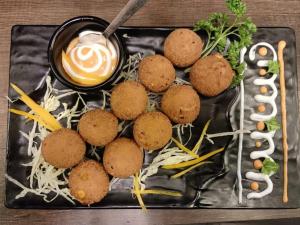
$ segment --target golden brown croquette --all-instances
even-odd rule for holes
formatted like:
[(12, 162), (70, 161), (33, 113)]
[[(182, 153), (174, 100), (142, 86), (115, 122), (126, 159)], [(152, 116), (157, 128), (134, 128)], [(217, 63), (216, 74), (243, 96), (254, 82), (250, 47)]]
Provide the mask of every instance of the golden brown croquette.
[(125, 178), (135, 174), (142, 168), (143, 160), (143, 151), (133, 140), (126, 138), (118, 138), (106, 146), (103, 157), (103, 164), (106, 171), (111, 175), (115, 177), (121, 178)]
[(143, 59), (142, 60), (139, 65), (138, 74), (139, 79), (142, 84), (149, 90), (153, 92), (161, 92), (165, 90), (172, 84), (175, 79), (175, 70), (172, 64), (166, 57), (159, 55), (155, 55), (151, 56), (148, 56)]
[(117, 135), (118, 131), (118, 119), (111, 113), (101, 109), (95, 109), (90, 111), (89, 111), (82, 116), (79, 121), (78, 125), (78, 129), (80, 134), (86, 142), (87, 142), (92, 145), (99, 146), (103, 146), (107, 144), (113, 140)]
[(138, 145), (142, 147), (147, 150), (156, 150), (161, 148), (168, 143), (172, 136), (172, 125), (170, 121), (167, 116), (160, 112), (149, 112), (141, 115), (137, 118), (134, 124), (133, 131), (134, 138)]
[(101, 164), (93, 160), (88, 160), (81, 163), (77, 166), (71, 170), (69, 178), (69, 186), (71, 195), (75, 197), (81, 204), (86, 205), (90, 205), (94, 203), (100, 202), (107, 194), (109, 190), (109, 178)]
[(170, 33), (165, 40), (164, 45), (164, 55), (175, 65), (180, 68), (189, 66), (193, 64), (201, 55), (202, 51), (203, 43), (200, 37), (192, 30), (183, 28), (179, 28)]
[(162, 110), (173, 122), (182, 124), (191, 123), (198, 117), (200, 110), (200, 99), (197, 93), (191, 86), (185, 85), (174, 85), (169, 88), (165, 93), (162, 98), (161, 104)]
[(80, 135), (75, 131), (67, 128), (63, 128), (58, 130), (51, 133), (43, 140), (41, 150), (43, 158), (44, 156), (45, 161), (57, 168), (69, 168), (74, 166), (80, 162), (84, 157), (86, 150), (86, 146)]
[(225, 90), (229, 87), (233, 79), (234, 73), (228, 61), (224, 59), (222, 55), (218, 54), (214, 54), (200, 59), (192, 66), (190, 73), (190, 80), (194, 88), (200, 93), (206, 96), (215, 96), (219, 94)]
[(119, 118), (125, 120), (132, 120), (134, 119), (145, 111), (147, 106), (148, 98), (147, 93), (144, 87), (139, 83), (135, 81), (126, 81), (119, 84), (113, 89), (111, 97), (111, 107), (114, 114)]

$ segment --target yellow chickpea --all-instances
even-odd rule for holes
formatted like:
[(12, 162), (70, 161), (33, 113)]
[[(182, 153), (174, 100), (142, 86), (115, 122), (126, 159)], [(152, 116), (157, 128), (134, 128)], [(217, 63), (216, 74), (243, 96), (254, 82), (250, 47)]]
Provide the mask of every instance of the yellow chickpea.
[(258, 49), (260, 50), (258, 52), (260, 56), (266, 56), (268, 51), (266, 47), (262, 47)]
[(86, 195), (84, 191), (82, 190), (78, 190), (80, 191), (76, 191), (78, 192), (76, 193), (78, 198), (80, 199), (84, 199), (84, 198)]
[(259, 141), (256, 141), (255, 144), (256, 148), (260, 148), (262, 145), (263, 144)]
[(264, 104), (259, 104), (258, 107), (258, 112), (265, 112), (266, 109)]
[(259, 184), (256, 182), (251, 182), (250, 187), (253, 191), (257, 191), (259, 188)]
[(264, 69), (260, 69), (259, 72), (260, 77), (261, 76), (265, 76), (267, 73), (268, 72)]
[(258, 170), (260, 170), (263, 166), (263, 164), (261, 160), (258, 159), (254, 161), (253, 164), (254, 168)]
[(257, 128), (257, 130), (262, 131), (265, 129), (265, 123), (263, 121), (259, 121), (256, 126)]
[(266, 94), (268, 92), (268, 88), (265, 86), (261, 86), (260, 89), (261, 94)]
[(81, 173), (80, 176), (80, 178), (84, 181), (88, 180), (89, 178), (88, 174), (84, 173)]

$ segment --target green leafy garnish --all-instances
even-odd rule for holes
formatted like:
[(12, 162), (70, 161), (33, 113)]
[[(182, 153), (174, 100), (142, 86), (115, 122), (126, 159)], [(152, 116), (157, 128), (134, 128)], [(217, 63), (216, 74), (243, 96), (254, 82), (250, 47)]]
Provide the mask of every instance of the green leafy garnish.
[(244, 78), (244, 73), (246, 65), (245, 63), (241, 63), (243, 64), (239, 64), (236, 69), (236, 73), (234, 77), (233, 78), (231, 85), (231, 87), (234, 87), (240, 84), (240, 83)]
[(278, 171), (279, 167), (279, 165), (273, 160), (269, 158), (266, 158), (263, 162), (263, 166), (261, 172), (266, 175), (271, 175), (269, 174), (276, 173)]
[(238, 17), (239, 17), (243, 16), (246, 12), (246, 7), (245, 3), (244, 3), (239, 0), (228, 0), (226, 1), (228, 9), (232, 12)]
[(268, 69), (267, 73), (278, 74), (279, 72), (279, 63), (276, 61), (270, 60), (268, 63)]
[[(212, 51), (216, 50), (223, 54), (223, 55), (230, 63), (232, 67), (236, 72), (236, 77), (233, 81), (233, 86), (238, 85), (237, 81), (239, 81), (244, 77), (236, 70), (240, 70), (239, 65), (240, 50), (244, 47), (247, 47), (252, 44), (252, 36), (256, 31), (256, 27), (250, 18), (246, 18), (246, 5), (240, 0), (226, 0), (227, 7), (235, 17), (231, 21), (226, 13), (214, 13), (206, 20), (200, 20), (194, 24), (194, 31), (205, 30), (207, 34), (207, 42), (202, 52), (202, 57), (209, 55)], [(227, 40), (229, 36), (235, 39), (228, 47), (227, 51), (225, 51)]]
[(276, 118), (274, 116), (273, 118), (267, 121), (265, 121), (265, 123), (267, 127), (268, 131), (274, 131), (280, 129), (280, 125)]
[(240, 45), (238, 41), (234, 40), (230, 45), (226, 54), (226, 57), (229, 61), (233, 69), (236, 69), (238, 67), (239, 63), (240, 47)]

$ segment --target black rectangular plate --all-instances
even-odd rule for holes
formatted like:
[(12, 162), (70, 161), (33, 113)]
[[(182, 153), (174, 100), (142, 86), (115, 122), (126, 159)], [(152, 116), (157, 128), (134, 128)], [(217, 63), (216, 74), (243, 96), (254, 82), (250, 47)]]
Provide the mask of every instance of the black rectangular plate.
[[(181, 191), (183, 196), (179, 198), (160, 196), (145, 196), (144, 201), (148, 207), (157, 208), (294, 208), (300, 207), (299, 158), (299, 120), (297, 90), (296, 51), (294, 31), (288, 28), (259, 28), (254, 37), (254, 43), (265, 41), (276, 47), (279, 40), (287, 40), (287, 46), (285, 51), (288, 125), (289, 165), (289, 192), (290, 200), (288, 204), (282, 204), (282, 161), (281, 131), (277, 132), (275, 138), (276, 151), (272, 156), (281, 166), (280, 172), (273, 176), (274, 188), (272, 193), (260, 200), (246, 200), (246, 195), (249, 191), (249, 182), (243, 179), (244, 191), (242, 206), (237, 203), (237, 181), (236, 176), (237, 138), (225, 137), (215, 139), (215, 146), (205, 140), (203, 152), (212, 150), (222, 146), (226, 146), (225, 154), (219, 154), (213, 157), (214, 164), (197, 169), (180, 179), (169, 180), (168, 176), (170, 172), (166, 173), (162, 170), (156, 175), (147, 179), (147, 187), (158, 188), (166, 188)], [(47, 58), (47, 51), (48, 41), (57, 26), (29, 26), (17, 25), (12, 28), (11, 43), (10, 74), (10, 81), (18, 85), (37, 101), (41, 100), (44, 92), (44, 88), (34, 91), (45, 75), (49, 68)], [(239, 117), (239, 106), (237, 99), (239, 95), (239, 88), (230, 89), (215, 97), (211, 98), (201, 97), (201, 112), (198, 119), (194, 123), (192, 139), (189, 143), (190, 147), (196, 142), (204, 124), (208, 119), (212, 119), (208, 133), (214, 133), (238, 129)], [(28, 186), (27, 176), (30, 170), (20, 165), (31, 160), (27, 155), (27, 141), (20, 135), (19, 130), (27, 132), (31, 127), (30, 123), (24, 123), (24, 118), (14, 115), (9, 115), (8, 124), (7, 165), (7, 174)], [(149, 28), (123, 27), (118, 32), (123, 37), (128, 55), (139, 52), (146, 55), (155, 53), (162, 54), (162, 47), (164, 39), (174, 28)], [(73, 205), (61, 197), (50, 203), (46, 203), (39, 197), (29, 194), (22, 198), (16, 200), (15, 196), (20, 192), (20, 188), (6, 180), (6, 194), (5, 205), (10, 208), (87, 208), (79, 204)], [(134, 208), (139, 207), (136, 201), (128, 190), (131, 185), (131, 180), (120, 180), (114, 185), (112, 190), (104, 200), (91, 206), (91, 208)], [(249, 112), (256, 106), (253, 97), (257, 90), (252, 83), (258, 71), (253, 62), (249, 64), (245, 80), (245, 99), (246, 103), (245, 118), (245, 128), (253, 130), (255, 124), (249, 120)], [(242, 175), (252, 169), (252, 162), (249, 156), (254, 149), (254, 142), (245, 136), (242, 166)], [(101, 97), (98, 93), (85, 96), (86, 101), (99, 105)], [(8, 106), (25, 110), (26, 106), (18, 101)], [(145, 166), (153, 158), (153, 154), (145, 154)], [(65, 88), (58, 82), (53, 77), (53, 85), (57, 88)], [(70, 104), (75, 102), (75, 97), (70, 97), (65, 100)], [(10, 89), (8, 97), (15, 98), (16, 94)], [(177, 70), (177, 76), (184, 76), (182, 70)], [(280, 108), (280, 99), (278, 95), (277, 104)], [(246, 54), (246, 62), (250, 61)], [(279, 78), (275, 83), (278, 87)], [(277, 117), (280, 119), (280, 110)], [(131, 136), (130, 131), (126, 136)]]

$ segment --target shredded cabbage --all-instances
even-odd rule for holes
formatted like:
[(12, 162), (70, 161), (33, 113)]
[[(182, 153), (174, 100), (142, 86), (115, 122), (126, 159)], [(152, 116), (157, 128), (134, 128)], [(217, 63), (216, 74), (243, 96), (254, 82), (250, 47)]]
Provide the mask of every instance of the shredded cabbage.
[(90, 152), (89, 152), (93, 157), (94, 155), (99, 162), (101, 158), (97, 152), (97, 146), (93, 146), (93, 144), (90, 149)]
[(192, 127), (194, 127), (193, 124), (189, 123), (185, 124), (177, 124), (173, 126), (173, 128), (177, 129), (177, 135), (180, 142), (181, 143), (183, 143), (182, 139), (182, 135), (186, 134), (185, 133), (185, 128), (188, 128), (189, 130), (189, 136), (187, 140), (183, 145), (187, 145), (190, 140), (191, 140), (192, 134)]
[[(32, 157), (32, 160), (22, 166), (31, 167), (30, 175), (28, 177), (29, 183), (28, 187), (8, 175), (5, 176), (9, 181), (20, 187), (22, 190), (15, 198), (19, 198), (24, 197), (28, 192), (42, 197), (45, 202), (53, 202), (59, 195), (74, 204), (75, 204), (67, 186), (68, 182), (65, 169), (58, 169), (45, 162), (42, 156), (40, 144), (49, 133), (46, 129), (35, 121), (32, 121), (32, 129), (27, 133), (20, 131), (21, 135), (28, 140), (28, 147), (27, 151), (28, 155)], [(81, 115), (85, 113), (95, 106), (87, 105), (82, 96), (85, 94), (69, 89), (59, 90), (54, 88), (51, 83), (51, 79), (48, 71), (46, 75), (46, 89), (41, 106), (53, 114), (58, 121), (65, 123), (65, 127), (71, 128), (73, 123), (77, 123)], [(189, 155), (177, 147), (169, 147), (173, 142), (169, 142), (159, 153), (148, 167), (142, 170), (137, 180), (139, 183), (141, 190), (145, 190), (145, 182), (148, 177), (157, 173), (159, 167), (166, 165), (170, 165), (194, 159)], [(143, 59), (142, 54), (138, 53), (130, 56), (120, 75), (112, 85), (116, 85), (121, 79), (130, 80), (138, 80), (138, 73), (137, 73), (139, 62)], [(149, 99), (147, 111), (154, 111), (159, 109), (162, 93), (149, 93)], [(174, 125), (177, 130), (178, 137), (182, 144), (182, 136), (185, 132), (185, 128), (189, 128), (189, 137), (185, 144), (187, 144), (191, 138), (191, 132), (192, 124)], [(111, 95), (110, 91), (101, 90), (103, 102), (101, 108), (105, 109)], [(77, 95), (76, 103), (70, 107), (61, 99), (71, 95)], [(120, 136), (131, 126), (133, 122), (127, 123), (123, 120), (119, 125)], [(90, 154), (95, 156), (100, 161), (100, 157), (96, 151), (96, 147), (92, 146)], [(190, 83), (180, 78), (176, 78), (175, 84), (188, 84)], [(113, 178), (110, 184), (110, 190), (114, 183), (119, 179)], [(54, 193), (54, 197), (49, 198), (50, 193)], [(16, 101), (7, 97), (10, 102)], [(79, 109), (80, 104), (84, 107)], [(33, 113), (31, 110), (29, 113)]]
[(119, 133), (118, 137), (120, 137), (125, 133), (127, 129), (133, 125), (134, 121), (126, 122), (127, 121), (122, 121), (119, 125), (118, 129), (120, 133)]
[(104, 110), (106, 107), (107, 101), (107, 97), (111, 97), (111, 95), (108, 91), (102, 90), (101, 90), (103, 101), (101, 109)]
[(176, 164), (182, 162), (188, 161), (192, 159), (194, 159), (194, 157), (193, 157), (177, 147), (171, 147), (169, 146), (173, 143), (172, 142), (171, 140), (158, 154), (153, 160), (150, 165), (149, 165), (141, 171), (140, 176), (140, 182), (141, 190), (145, 190), (145, 182), (147, 178), (155, 174), (157, 174), (159, 167), (166, 165), (171, 165)]
[(126, 32), (124, 35), (123, 33), (123, 38), (130, 38), (130, 37)]
[(162, 95), (162, 93), (158, 93), (150, 92), (148, 94), (148, 100), (147, 111), (150, 112), (159, 110), (160, 106), (161, 99)]
[(142, 59), (143, 58), (141, 53), (135, 53), (137, 54), (130, 55), (125, 66), (123, 68), (120, 74), (117, 79), (113, 82), (113, 86), (114, 85), (118, 84), (121, 79), (130, 80), (138, 80), (138, 68), (139, 64)]
[(120, 180), (120, 178), (114, 177), (113, 177), (110, 182), (109, 187), (109, 191), (113, 190), (112, 189), (112, 186)]
[(180, 85), (191, 85), (191, 83), (179, 77), (176, 77), (175, 82), (175, 84)]
[[(35, 121), (33, 121), (32, 128), (27, 135), (24, 131), (20, 131), (21, 135), (28, 140), (28, 155), (32, 157), (31, 161), (22, 165), (26, 167), (31, 167), (30, 175), (28, 177), (29, 183), (29, 187), (27, 187), (8, 175), (6, 175), (6, 178), (13, 183), (21, 188), (22, 190), (15, 198), (19, 198), (23, 197), (28, 193), (32, 193), (43, 197), (44, 201), (49, 202), (53, 202), (59, 195), (74, 204), (75, 204), (67, 186), (68, 184), (68, 180), (65, 175), (66, 169), (58, 169), (47, 163), (43, 158), (41, 154), (41, 145), (37, 145), (50, 133), (46, 129)], [(89, 110), (80, 93), (72, 90), (59, 90), (52, 88), (51, 79), (47, 73), (46, 82), (46, 91), (41, 104), (48, 112), (52, 112), (58, 121), (64, 120), (66, 127), (71, 128), (73, 122), (77, 120), (84, 113)], [(74, 104), (70, 109), (67, 104), (60, 101), (64, 98), (64, 97), (77, 94), (78, 98), (75, 105)], [(80, 111), (78, 108), (80, 101), (84, 106)], [(61, 105), (63, 106), (63, 110), (60, 112), (55, 114)], [(54, 193), (54, 197), (49, 200), (49, 193)]]

